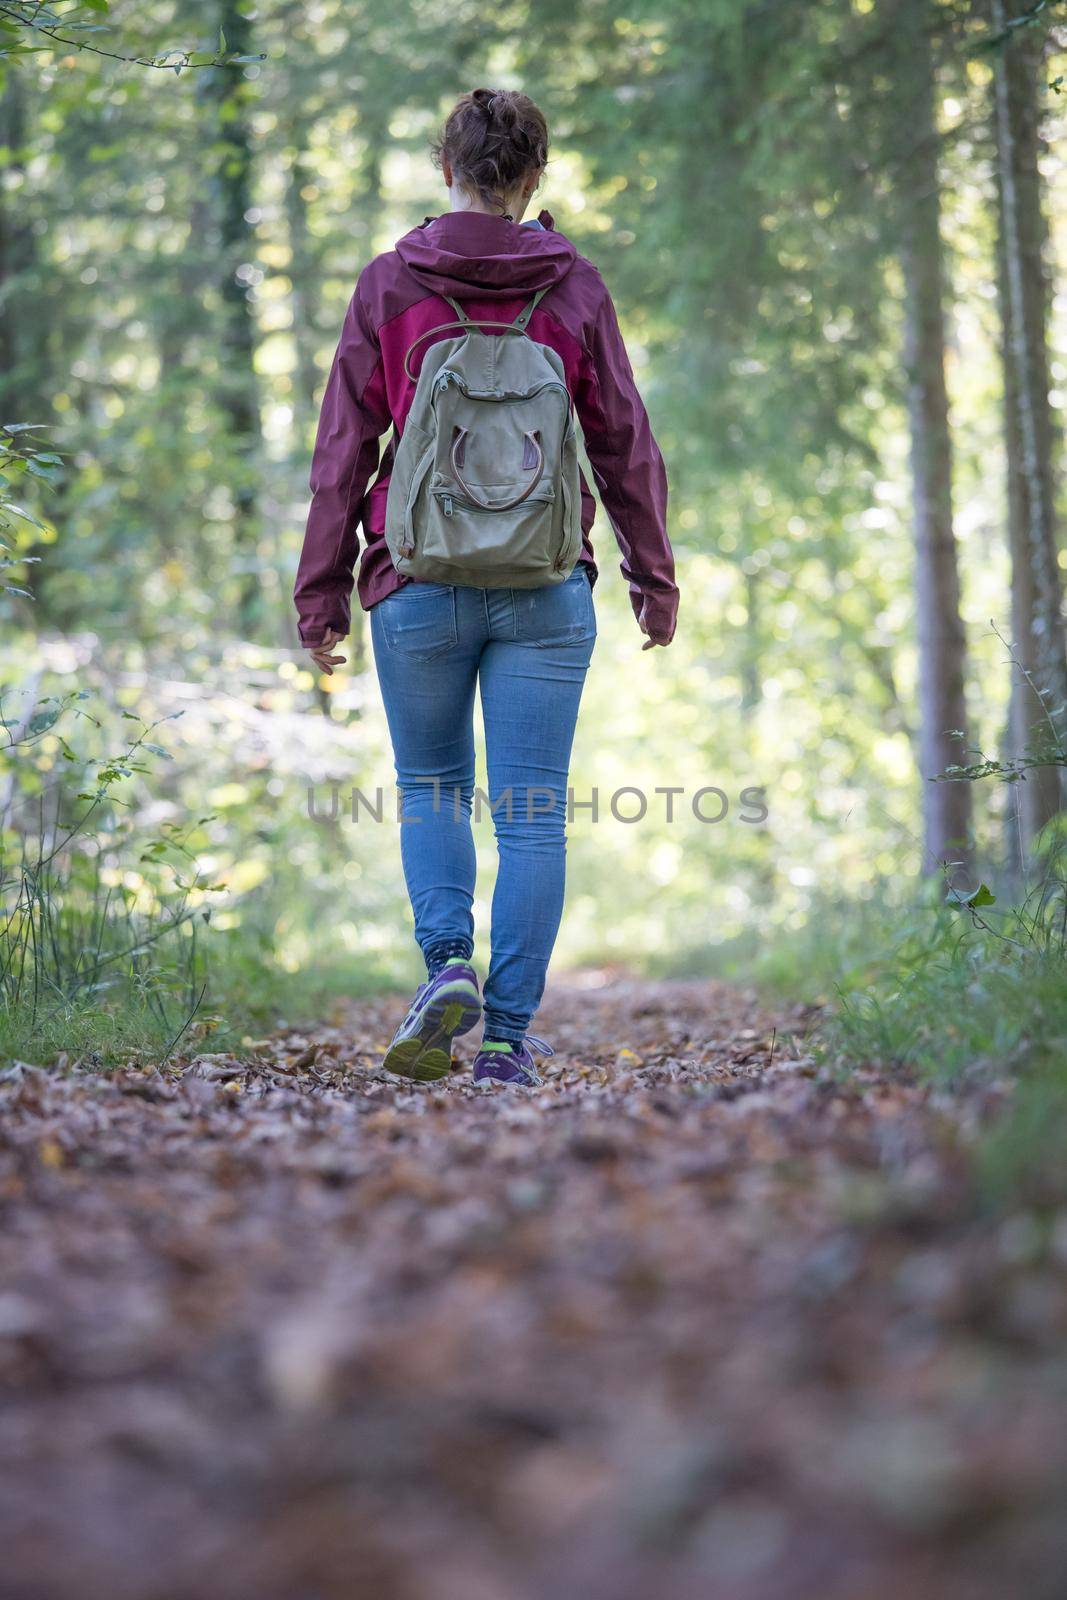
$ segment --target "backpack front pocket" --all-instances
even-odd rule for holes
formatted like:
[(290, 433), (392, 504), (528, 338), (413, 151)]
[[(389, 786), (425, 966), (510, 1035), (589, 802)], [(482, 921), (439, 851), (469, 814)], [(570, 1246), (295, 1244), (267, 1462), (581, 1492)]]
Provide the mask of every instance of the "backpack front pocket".
[[(436, 482), (430, 491), (425, 516), (420, 522), (419, 554), (429, 560), (443, 561), (458, 572), (476, 575), (479, 586), (491, 586), (494, 575), (507, 574), (500, 583), (521, 582), (525, 573), (539, 582), (552, 581), (544, 575), (552, 570), (559, 554), (558, 509), (554, 487), (547, 477), (520, 503), (499, 511), (476, 503), (448, 483)], [(484, 485), (498, 500), (506, 501), (511, 485)]]

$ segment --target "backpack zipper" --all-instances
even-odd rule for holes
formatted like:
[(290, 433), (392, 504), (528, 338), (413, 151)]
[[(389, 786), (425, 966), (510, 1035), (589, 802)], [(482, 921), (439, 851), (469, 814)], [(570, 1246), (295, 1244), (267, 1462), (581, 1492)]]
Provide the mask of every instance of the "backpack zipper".
[(471, 394), (452, 371), (446, 369), (434, 382), (434, 397), (452, 384), (456, 386), (466, 399), (476, 403), (507, 405), (523, 404), (547, 391), (556, 390), (563, 396), (569, 409), (571, 402), (571, 397), (566, 385), (557, 380), (547, 380), (535, 388), (521, 395), (506, 397), (493, 394)]
[[(452, 491), (438, 490), (433, 491), (435, 497), (440, 501), (444, 515), (449, 518), (453, 517), (456, 506), (465, 511), (489, 515), (499, 515), (498, 508), (479, 505)], [(555, 496), (539, 496), (535, 493), (528, 497), (526, 504), (546, 506), (554, 503)]]

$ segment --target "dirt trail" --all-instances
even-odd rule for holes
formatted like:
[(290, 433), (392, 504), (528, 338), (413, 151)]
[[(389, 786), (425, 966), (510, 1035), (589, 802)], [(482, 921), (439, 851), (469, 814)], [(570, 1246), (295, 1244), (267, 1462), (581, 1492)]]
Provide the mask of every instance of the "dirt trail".
[(219, 1057), (119, 1073), (7, 1071), (0, 1085), (0, 1584), (4, 1600), (760, 1600), (1060, 1600), (1067, 1557), (1066, 1217), (1054, 1250), (1035, 1257), (1025, 1218), (992, 1220), (975, 1197), (966, 1150), (973, 1113), (898, 1078), (818, 1071), (803, 1047), (799, 1015), (767, 1016), (749, 996), (701, 982), (635, 983), (587, 973), (556, 987), (536, 1023), (561, 1051), (541, 1091), (475, 1090), (464, 1072), (432, 1087), (410, 1086), (373, 1070), (401, 1003), (359, 1003), (328, 1029), (266, 1041), (245, 1067)]

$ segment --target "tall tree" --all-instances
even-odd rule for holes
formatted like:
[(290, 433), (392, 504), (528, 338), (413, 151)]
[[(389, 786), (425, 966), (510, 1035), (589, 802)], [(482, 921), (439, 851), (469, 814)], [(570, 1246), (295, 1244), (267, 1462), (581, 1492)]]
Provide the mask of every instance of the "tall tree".
[(295, 360), (293, 379), (293, 412), (296, 435), (302, 440), (313, 424), (315, 413), (314, 403), (320, 379), (317, 351), (316, 309), (320, 266), (309, 226), (307, 193), (312, 183), (312, 166), (307, 153), (308, 123), (298, 110), (293, 119), (290, 145), (286, 153), (285, 210), (289, 256), (290, 299)]
[[(254, 365), (256, 339), (250, 266), (254, 255), (254, 234), (251, 220), (253, 169), (249, 106), (250, 87), (243, 66), (224, 66), (206, 69), (200, 83), (201, 94), (213, 112), (209, 166), (211, 199), (213, 206), (213, 240), (217, 248), (220, 303), (217, 393), (237, 462), (232, 487), (234, 506), (234, 561), (239, 573), (238, 600), (241, 625), (251, 627), (258, 609), (256, 458), (261, 440), (258, 388)], [(245, 0), (217, 0), (216, 12), (222, 48), (243, 57), (254, 51), (250, 9)]]
[[(1014, 677), (1009, 730), (1010, 754), (1039, 753), (1067, 735), (1067, 656), (1063, 617), (1063, 589), (1057, 558), (1053, 456), (1055, 435), (1049, 397), (1047, 230), (1040, 168), (1039, 88), (1042, 41), (1039, 28), (1016, 29), (998, 48), (994, 63), (994, 97), (997, 162), (999, 276), (1003, 347), (1009, 526), (1012, 566), (1012, 629), (1014, 650), (1020, 669)], [(1017, 789), (1018, 821), (1022, 856), (1063, 802), (1059, 767), (1036, 768)], [(990, 18), (996, 35), (1008, 32), (1009, 11), (1002, 0), (990, 0)]]
[(939, 872), (945, 862), (968, 862), (971, 839), (971, 786), (965, 782), (933, 782), (938, 773), (965, 760), (966, 707), (965, 696), (966, 641), (960, 614), (960, 577), (952, 518), (952, 439), (949, 428), (949, 397), (945, 383), (945, 278), (941, 226), (941, 180), (936, 113), (936, 84), (929, 0), (901, 0), (896, 37), (897, 104), (900, 112), (896, 194), (904, 278), (904, 358), (912, 472), (912, 515), (915, 528), (915, 609), (918, 637), (918, 700), (921, 706), (918, 763), (923, 781), (923, 837), (926, 872)]
[(944, 862), (970, 862), (971, 788), (967, 782), (933, 782), (939, 772), (966, 759), (965, 638), (960, 611), (960, 587), (953, 522), (952, 455), (945, 373), (945, 279), (940, 214), (939, 136), (936, 121), (936, 86), (929, 0), (901, 0), (895, 42), (901, 141), (896, 192), (904, 283), (904, 340), (916, 563), (915, 573), (920, 705), (919, 764), (923, 781), (924, 871), (939, 872)]
[(19, 73), (10, 72), (0, 95), (0, 173), (6, 181), (0, 185), (0, 413), (6, 421), (24, 420), (37, 424), (44, 422), (45, 344), (44, 319), (35, 311), (34, 279), (39, 270), (39, 237), (34, 208), (27, 198), (26, 163), (29, 145), (28, 90)]

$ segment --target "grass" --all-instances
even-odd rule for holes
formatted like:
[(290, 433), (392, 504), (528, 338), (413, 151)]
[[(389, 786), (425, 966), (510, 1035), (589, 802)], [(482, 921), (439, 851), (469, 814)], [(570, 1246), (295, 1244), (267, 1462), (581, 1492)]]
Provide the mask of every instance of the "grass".
[(843, 1072), (864, 1064), (913, 1072), (944, 1088), (963, 1091), (996, 1081), (1011, 1092), (1007, 1113), (990, 1126), (974, 1154), (983, 1187), (991, 1202), (1063, 1206), (1067, 1192), (1067, 955), (1063, 937), (1063, 884), (1051, 877), (1021, 905), (985, 910), (978, 919), (965, 908), (946, 906), (929, 890), (906, 902), (891, 888), (862, 901), (823, 900), (798, 931), (748, 935), (714, 948), (696, 947), (648, 963), (656, 974), (716, 976), (756, 987), (768, 1000), (795, 999), (823, 1005), (814, 1043), (822, 1057)]
[(79, 987), (70, 995), (55, 993), (33, 1008), (27, 999), (0, 1005), (0, 1062), (16, 1060), (45, 1066), (63, 1055), (105, 1067), (132, 1059), (159, 1060), (172, 1048), (187, 1050), (193, 1043), (205, 1049), (241, 1054), (249, 1037), (260, 1037), (283, 1024), (312, 1026), (328, 1017), (341, 1001), (405, 986), (407, 973), (385, 962), (326, 952), (311, 966), (294, 971), (282, 965), (263, 931), (253, 926), (201, 934), (196, 952), (173, 948), (181, 936), (172, 936), (170, 947), (136, 969), (126, 966), (104, 987)]
[(0, 1009), (0, 1064), (18, 1061), (35, 1065), (49, 1065), (63, 1055), (101, 1066), (136, 1057), (146, 1059), (161, 1056), (169, 1042), (156, 1010), (127, 996), (120, 1006), (80, 1001), (55, 1003), (39, 1012), (35, 1018), (26, 1007), (11, 1006)]
[(269, 930), (251, 920), (239, 928), (211, 935), (206, 970), (207, 988), (201, 1010), (217, 1022), (212, 1035), (219, 1043), (212, 1048), (236, 1048), (249, 1033), (257, 1036), (284, 1023), (299, 1026), (321, 1023), (342, 1001), (412, 986), (414, 966), (401, 960), (349, 955), (332, 947), (327, 932), (313, 961), (294, 969), (280, 963)]
[(804, 925), (794, 930), (754, 931), (717, 946), (698, 946), (650, 958), (645, 969), (654, 976), (708, 976), (752, 986), (769, 1000), (796, 1000), (826, 1006), (828, 1016), (822, 1030), (824, 1046), (849, 1059), (907, 1067), (947, 1084), (990, 1068), (1015, 1069), (1067, 1051), (1067, 956), (1052, 907), (1036, 927), (1008, 907), (983, 926), (966, 908), (947, 906), (929, 892), (905, 901), (887, 892), (860, 900), (824, 900), (813, 906)]
[[(64, 1055), (105, 1067), (134, 1058), (157, 1060), (210, 1039), (209, 1048), (241, 1051), (243, 1041), (285, 1023), (313, 1025), (341, 999), (404, 984), (409, 974), (402, 959), (346, 953), (331, 939), (333, 908), (307, 903), (291, 872), (269, 892), (252, 891), (237, 902), (238, 924), (224, 929), (211, 923), (212, 909), (220, 889), (199, 870), (203, 817), (181, 828), (166, 823), (148, 834), (111, 791), (143, 767), (142, 754), (160, 749), (145, 740), (152, 727), (143, 724), (118, 757), (92, 763), (70, 760), (74, 783), (58, 783), (20, 818), (26, 831), (0, 830), (0, 1059), (45, 1065)], [(319, 916), (315, 961), (296, 971), (279, 946), (278, 927), (290, 923), (293, 904), (303, 907), (307, 947)], [(1, 753), (25, 784), (34, 779), (26, 751), (14, 740)], [(60, 714), (51, 707), (45, 732)]]

